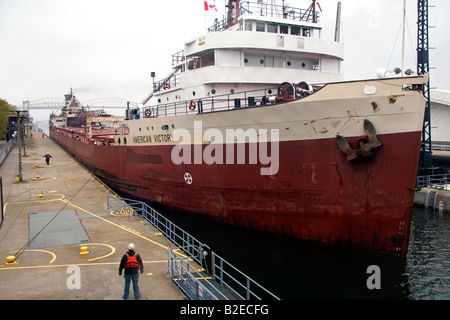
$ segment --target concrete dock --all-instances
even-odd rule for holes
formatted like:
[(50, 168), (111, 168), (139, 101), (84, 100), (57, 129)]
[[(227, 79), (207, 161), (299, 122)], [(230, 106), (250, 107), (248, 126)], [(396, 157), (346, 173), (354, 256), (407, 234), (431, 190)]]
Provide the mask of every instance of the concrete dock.
[[(185, 296), (172, 281), (168, 272), (168, 248), (174, 246), (154, 228), (138, 217), (114, 214), (107, 212), (107, 195), (113, 193), (48, 137), (43, 137), (41, 133), (34, 133), (34, 137), (26, 139), (26, 150), (28, 156), (22, 158), (22, 173), (23, 181), (17, 182), (18, 168), (18, 143), (12, 150), (0, 168), (0, 175), (3, 180), (4, 221), (0, 233), (0, 300), (122, 300), (124, 284), (124, 277), (118, 274), (119, 263), (130, 242), (134, 243), (144, 262), (144, 273), (140, 275), (141, 300), (185, 300)], [(8, 264), (6, 259), (13, 255), (17, 258), (13, 264)], [(43, 156), (48, 153), (52, 156), (49, 166)], [(128, 300), (135, 300), (131, 288)]]

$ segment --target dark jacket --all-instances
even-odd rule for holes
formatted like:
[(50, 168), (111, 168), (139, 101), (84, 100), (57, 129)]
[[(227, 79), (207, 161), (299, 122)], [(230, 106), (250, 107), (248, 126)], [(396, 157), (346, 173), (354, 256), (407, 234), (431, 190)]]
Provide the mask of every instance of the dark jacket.
[(134, 250), (130, 250), (125, 254), (124, 254), (121, 260), (119, 268), (119, 274), (121, 274), (128, 259), (127, 254), (130, 256), (137, 255), (136, 259), (139, 264), (140, 264), (140, 268), (136, 267), (125, 268), (125, 274), (130, 275), (138, 274), (139, 270), (142, 274), (144, 271), (143, 262), (139, 254), (137, 254)]

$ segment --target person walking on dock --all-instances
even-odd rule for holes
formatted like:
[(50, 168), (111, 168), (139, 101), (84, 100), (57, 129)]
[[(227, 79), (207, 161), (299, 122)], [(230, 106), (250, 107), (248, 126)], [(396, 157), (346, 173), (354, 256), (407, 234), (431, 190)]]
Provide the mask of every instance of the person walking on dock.
[(48, 152), (47, 154), (43, 156), (43, 157), (47, 158), (45, 159), (46, 161), (46, 163), (49, 167), (50, 163), (50, 158), (52, 158), (52, 157)]
[(139, 270), (142, 274), (144, 270), (142, 258), (139, 254), (135, 252), (135, 247), (133, 243), (128, 244), (128, 253), (124, 254), (121, 260), (119, 268), (119, 275), (122, 275), (122, 272), (125, 268), (124, 275), (125, 281), (125, 285), (123, 299), (127, 300), (128, 298), (131, 280), (133, 283), (133, 288), (135, 299), (139, 299), (141, 297), (138, 283), (139, 279)]

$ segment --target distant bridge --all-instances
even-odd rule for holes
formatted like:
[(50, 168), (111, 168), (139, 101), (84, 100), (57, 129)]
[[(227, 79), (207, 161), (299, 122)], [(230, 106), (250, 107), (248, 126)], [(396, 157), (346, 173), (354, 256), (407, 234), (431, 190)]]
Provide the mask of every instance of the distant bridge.
[[(84, 101), (78, 100), (83, 107), (94, 109), (99, 109), (103, 108), (108, 109), (126, 109), (128, 103), (132, 106), (138, 105), (138, 103), (128, 101), (123, 99), (115, 98), (100, 98), (98, 99), (93, 99)], [(46, 99), (41, 99), (23, 102), (23, 109), (28, 111), (33, 110), (58, 110), (63, 107), (65, 102), (63, 98), (44, 98)]]

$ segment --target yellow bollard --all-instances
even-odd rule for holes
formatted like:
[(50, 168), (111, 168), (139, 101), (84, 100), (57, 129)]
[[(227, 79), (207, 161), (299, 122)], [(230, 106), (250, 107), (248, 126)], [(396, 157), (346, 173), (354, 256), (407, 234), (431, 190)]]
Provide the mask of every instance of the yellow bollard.
[(16, 257), (14, 256), (9, 256), (5, 259), (7, 260), (6, 265), (11, 265), (16, 263)]
[(84, 246), (79, 249), (81, 250), (80, 254), (84, 255), (89, 253), (88, 248), (87, 246)]
[(43, 197), (42, 193), (41, 195), (40, 193), (38, 196), (39, 199), (42, 199)]
[(36, 179), (40, 179), (40, 176), (38, 175), (37, 174)]

